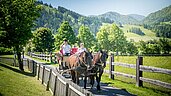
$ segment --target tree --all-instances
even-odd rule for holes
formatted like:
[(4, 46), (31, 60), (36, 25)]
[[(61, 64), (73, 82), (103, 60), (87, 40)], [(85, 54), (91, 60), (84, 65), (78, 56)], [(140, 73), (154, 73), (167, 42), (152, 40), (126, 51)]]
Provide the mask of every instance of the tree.
[(160, 40), (159, 38), (159, 43), (161, 47), (162, 52), (165, 54), (169, 54), (171, 50), (171, 45), (170, 41), (166, 38), (161, 38)]
[(21, 61), (21, 52), (23, 47), (31, 37), (32, 36), (31, 29), (33, 25), (33, 21), (38, 17), (38, 6), (35, 5), (35, 1), (37, 0), (0, 0), (0, 32), (0, 42), (2, 45), (11, 48), (9, 47), (13, 47), (14, 50), (17, 54), (19, 64), (19, 68), (20, 70), (24, 70), (23, 67), (23, 65)]
[(136, 46), (135, 45), (133, 40), (129, 41), (127, 43), (127, 51), (126, 49), (127, 53), (129, 53), (130, 55), (137, 54), (138, 54), (138, 50)]
[(97, 33), (97, 37), (96, 37), (99, 44), (101, 48), (102, 48), (108, 51), (110, 50), (113, 51), (118, 51), (116, 52), (120, 51), (121, 53), (125, 53), (124, 52), (126, 49), (126, 37), (124, 35), (123, 31), (117, 26), (115, 25), (117, 24), (107, 24), (102, 26), (101, 25), (99, 32)]
[(50, 29), (48, 28), (41, 27), (37, 29), (33, 34), (34, 38), (33, 36), (33, 45), (35, 46), (35, 50), (39, 52), (52, 51), (52, 50), (54, 46), (54, 38)]
[(85, 47), (87, 48), (91, 48), (92, 47), (94, 42), (95, 42), (95, 39), (93, 35), (90, 31), (89, 27), (83, 25), (79, 28), (79, 32), (78, 36), (77, 36), (80, 42), (84, 43)]
[(67, 39), (70, 44), (74, 44), (76, 41), (76, 37), (74, 32), (71, 27), (67, 21), (64, 21), (61, 25), (59, 29), (58, 30), (57, 34), (55, 36), (55, 46), (58, 50), (59, 49), (61, 44), (63, 43), (63, 40)]
[(99, 48), (102, 49), (100, 48), (107, 50), (108, 51), (112, 48), (110, 46), (111, 44), (109, 38), (110, 32), (109, 28), (110, 30), (110, 26), (108, 25), (104, 25), (100, 27), (99, 32), (97, 32), (97, 34), (96, 38), (98, 42)]

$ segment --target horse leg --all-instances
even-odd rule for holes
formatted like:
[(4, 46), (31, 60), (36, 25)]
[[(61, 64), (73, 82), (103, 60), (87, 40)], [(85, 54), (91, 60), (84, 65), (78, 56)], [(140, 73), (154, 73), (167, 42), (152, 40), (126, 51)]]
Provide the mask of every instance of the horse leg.
[(84, 89), (86, 89), (87, 77), (86, 75), (84, 78)]
[(100, 90), (100, 80), (98, 74), (96, 74), (97, 87), (97, 90)]
[(97, 86), (97, 90), (101, 90), (100, 85), (101, 77), (103, 73), (103, 69), (101, 69), (99, 73), (99, 76), (95, 75), (97, 76), (97, 84), (98, 82)]
[(75, 73), (74, 71), (71, 71), (71, 74), (72, 80), (75, 84), (76, 83), (76, 79), (74, 78), (76, 78)]
[(93, 88), (94, 82), (94, 75), (92, 75), (91, 77), (90, 75), (90, 80), (91, 88)]
[(79, 76), (78, 72), (74, 72), (76, 73), (76, 84), (79, 84)]
[(99, 74), (99, 83), (101, 81), (101, 77), (103, 73), (103, 70), (101, 70)]

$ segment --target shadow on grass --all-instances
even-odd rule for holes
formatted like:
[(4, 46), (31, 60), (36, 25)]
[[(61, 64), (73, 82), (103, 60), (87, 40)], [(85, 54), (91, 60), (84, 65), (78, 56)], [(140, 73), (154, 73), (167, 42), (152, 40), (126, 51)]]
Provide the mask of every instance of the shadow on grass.
[(1, 66), (5, 68), (9, 69), (15, 72), (28, 76), (34, 77), (34, 74), (33, 74), (29, 72), (20, 71), (19, 69), (16, 69), (4, 64), (0, 63), (0, 67)]
[[(91, 86), (88, 81), (87, 86), (87, 90), (91, 91), (94, 95), (101, 96), (137, 96), (135, 95), (130, 93), (125, 89), (116, 88), (109, 85), (111, 84), (115, 84), (112, 82), (103, 83), (101, 82), (100, 86), (101, 84), (101, 89), (99, 92), (96, 87), (97, 85), (96, 80), (93, 88), (91, 88)], [(79, 84), (82, 88), (84, 85), (84, 81), (82, 80), (80, 80), (80, 84)]]
[(1, 94), (0, 92), (0, 96), (4, 96)]
[(102, 90), (98, 91), (97, 90), (95, 87), (91, 89), (88, 90), (90, 91), (94, 94), (97, 95), (110, 96), (137, 96), (135, 95), (130, 93), (125, 89), (123, 89), (115, 88), (108, 85), (112, 83), (101, 83), (101, 89)]

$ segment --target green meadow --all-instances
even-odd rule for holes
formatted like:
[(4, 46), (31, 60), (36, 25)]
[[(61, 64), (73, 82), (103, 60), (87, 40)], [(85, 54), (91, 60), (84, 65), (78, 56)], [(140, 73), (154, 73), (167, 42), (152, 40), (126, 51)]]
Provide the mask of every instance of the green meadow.
[[(136, 83), (135, 79), (128, 78), (120, 76), (115, 76), (115, 80), (110, 80), (108, 74), (104, 74), (103, 77), (102, 82), (108, 83), (110, 82), (111, 84), (109, 85), (125, 89), (130, 92), (131, 92), (140, 96), (160, 96), (162, 95), (167, 96), (171, 95), (171, 90), (169, 89), (158, 86), (151, 84), (147, 83), (143, 83), (143, 87), (136, 87), (135, 83)], [(147, 66), (151, 66), (160, 68), (171, 69), (171, 56), (144, 56), (143, 59), (143, 65)], [(166, 74), (156, 73), (147, 72), (143, 72), (143, 77), (159, 80), (164, 82), (171, 83), (171, 76)], [(136, 64), (136, 62), (137, 56), (116, 56), (114, 57), (115, 62), (121, 62), (131, 64)], [(115, 71), (124, 73), (129, 74), (135, 75), (137, 70), (133, 69), (120, 66), (115, 66)], [(109, 65), (106, 66), (105, 70), (109, 70)]]
[[(143, 28), (143, 26), (133, 25), (122, 25), (124, 26), (120, 28), (122, 29), (124, 33), (127, 38), (127, 40), (133, 39), (136, 43), (137, 42), (141, 40), (144, 41), (146, 41), (154, 39), (158, 40), (159, 38), (155, 36), (155, 33), (150, 30)], [(139, 28), (146, 34), (143, 36), (141, 36), (137, 34), (129, 32), (129, 28), (130, 29), (133, 27)]]

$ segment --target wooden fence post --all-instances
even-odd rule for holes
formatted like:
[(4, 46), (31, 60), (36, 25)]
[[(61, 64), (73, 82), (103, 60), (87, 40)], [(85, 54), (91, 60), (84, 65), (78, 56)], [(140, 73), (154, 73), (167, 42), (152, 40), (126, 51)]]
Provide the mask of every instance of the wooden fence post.
[(109, 61), (110, 66), (109, 64), (109, 70), (110, 76), (108, 77), (114, 80), (114, 74), (112, 74), (112, 71), (114, 71), (114, 65), (112, 64), (114, 61), (114, 54), (111, 53)]
[(55, 80), (54, 89), (53, 96), (57, 95), (56, 94), (56, 90), (57, 82), (58, 77), (56, 76), (55, 76)]
[(34, 64), (34, 60), (32, 60), (32, 74), (36, 74), (35, 73), (34, 67), (35, 68)]
[(65, 96), (68, 96), (68, 93), (69, 85), (66, 81), (66, 91), (64, 92), (66, 92)]
[(50, 71), (47, 84), (46, 91), (50, 90), (49, 89), (49, 85), (52, 72), (52, 69), (50, 69)]
[(138, 57), (136, 65), (136, 86), (141, 87), (139, 86), (143, 86), (143, 81), (140, 80), (140, 77), (143, 77), (143, 71), (140, 71), (140, 65), (143, 65), (143, 57), (139, 56)]
[(29, 70), (29, 59), (27, 59), (27, 64)]
[(45, 66), (43, 66), (42, 78), (42, 85), (44, 81), (44, 76), (45, 70)]
[(40, 70), (40, 64), (38, 64), (38, 74), (37, 78), (38, 76), (37, 80), (39, 80)]
[(57, 61), (57, 57), (55, 53), (54, 58), (54, 62), (56, 65)]
[(50, 52), (50, 61), (52, 64), (52, 52)]

